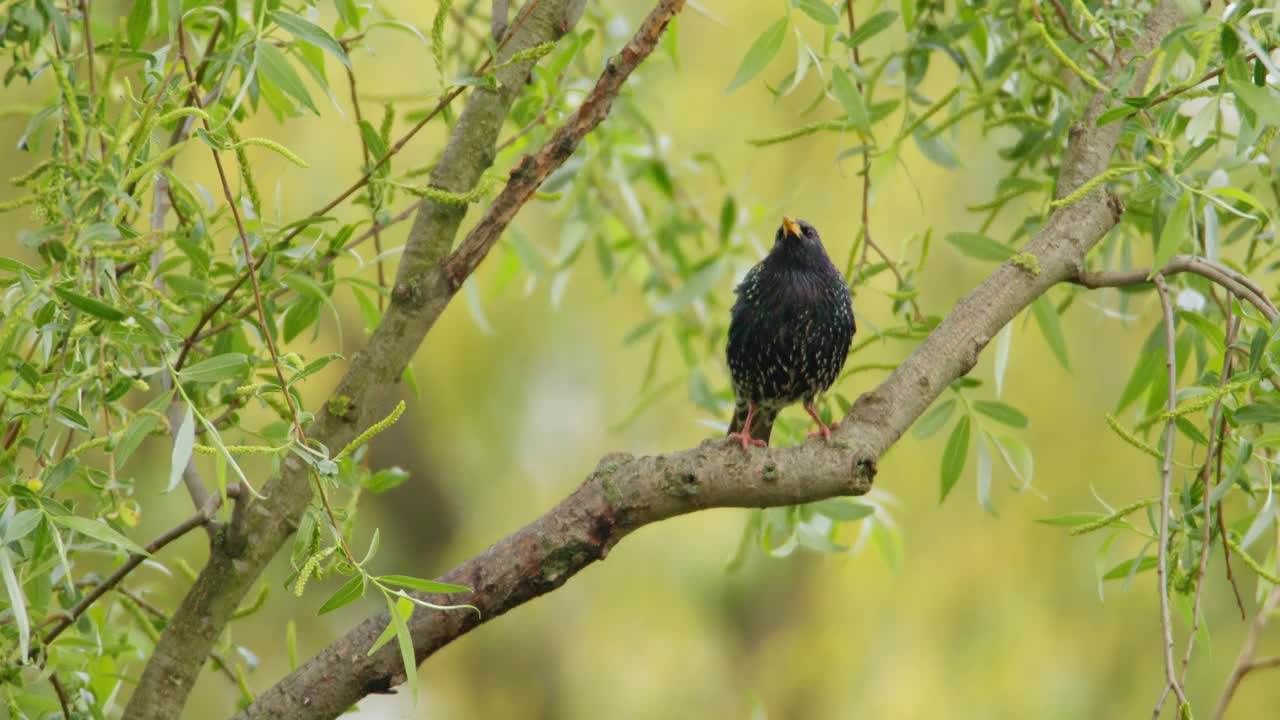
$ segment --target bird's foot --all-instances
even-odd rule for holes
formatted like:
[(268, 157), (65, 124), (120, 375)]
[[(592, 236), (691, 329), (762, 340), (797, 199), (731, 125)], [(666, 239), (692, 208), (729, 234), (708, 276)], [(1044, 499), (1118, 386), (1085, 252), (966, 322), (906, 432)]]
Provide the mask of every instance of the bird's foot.
[(820, 436), (827, 442), (831, 443), (831, 432), (839, 428), (839, 422), (833, 422), (828, 425), (823, 423), (819, 419), (819, 429), (816, 431), (808, 434), (807, 438), (810, 439)]
[(749, 452), (749, 446), (766, 447), (767, 443), (763, 440), (752, 438), (747, 430), (740, 432), (735, 432), (729, 433), (727, 437), (730, 441), (739, 442), (744, 452)]

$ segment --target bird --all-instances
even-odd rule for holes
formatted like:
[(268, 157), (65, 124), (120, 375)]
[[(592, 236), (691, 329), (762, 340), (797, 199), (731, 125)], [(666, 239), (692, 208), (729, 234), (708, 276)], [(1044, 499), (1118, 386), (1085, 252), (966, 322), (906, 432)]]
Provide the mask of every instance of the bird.
[(856, 328), (849, 287), (831, 260), (816, 229), (806, 221), (783, 217), (768, 255), (748, 271), (735, 291), (737, 297), (731, 311), (726, 353), (735, 399), (735, 409), (727, 438), (740, 444), (745, 453), (753, 446), (766, 448), (776, 416), (783, 408), (799, 401), (818, 425), (817, 433), (829, 442), (831, 432), (839, 423), (824, 424), (814, 407), (815, 398), (834, 383), (843, 368)]

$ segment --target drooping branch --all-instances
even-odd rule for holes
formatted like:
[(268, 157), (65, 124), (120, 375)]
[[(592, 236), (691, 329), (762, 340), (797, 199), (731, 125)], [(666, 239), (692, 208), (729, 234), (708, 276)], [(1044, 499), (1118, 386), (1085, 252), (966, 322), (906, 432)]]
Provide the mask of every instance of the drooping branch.
[[(876, 462), (952, 381), (972, 370), (983, 348), (1002, 327), (1054, 285), (1075, 278), (1087, 252), (1116, 224), (1121, 209), (1113, 196), (1098, 190), (1056, 211), (1022, 253), (1036, 256), (1039, 273), (1009, 260), (963, 299), (882, 385), (858, 398), (828, 445), (815, 441), (800, 447), (753, 450), (748, 457), (722, 440), (710, 440), (693, 449), (650, 457), (607, 455), (581, 486), (547, 513), (440, 578), (474, 588), (471, 594), (426, 598), (436, 602), (470, 602), (481, 614), (416, 610), (408, 621), (418, 663), (484, 621), (558, 587), (589, 564), (603, 558), (614, 544), (642, 525), (703, 508), (777, 506), (867, 491)], [(372, 616), (297, 669), (237, 716), (240, 720), (290, 717), (296, 707), (307, 707), (314, 717), (333, 717), (369, 693), (385, 691), (404, 678), (397, 648), (389, 644), (370, 656), (366, 651), (388, 623), (386, 614)], [(1072, 132), (1059, 179), (1058, 196), (1063, 197), (1106, 169), (1119, 140), (1120, 124), (1096, 125), (1108, 99), (1101, 95), (1093, 97)], [(1147, 57), (1179, 20), (1173, 2), (1163, 2), (1148, 16), (1144, 33), (1133, 41), (1133, 57)], [(1150, 69), (1150, 60), (1137, 64), (1135, 85), (1142, 86)], [(458, 268), (474, 267), (462, 254)]]

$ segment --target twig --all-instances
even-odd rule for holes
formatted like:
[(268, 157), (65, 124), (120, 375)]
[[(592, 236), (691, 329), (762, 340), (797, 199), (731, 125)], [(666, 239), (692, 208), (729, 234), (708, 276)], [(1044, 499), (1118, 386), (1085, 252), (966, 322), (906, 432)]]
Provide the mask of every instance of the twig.
[[(1224, 67), (1219, 67), (1207, 72), (1194, 82), (1173, 88), (1165, 92), (1153, 99), (1146, 105), (1146, 110), (1170, 99), (1195, 88), (1211, 80), (1220, 76), (1224, 71)], [(1244, 57), (1246, 62), (1256, 58), (1256, 53), (1250, 53)]]
[[(222, 501), (221, 495), (210, 495), (205, 506), (179, 524), (157, 537), (145, 547), (146, 554), (131, 553), (124, 563), (107, 578), (91, 590), (69, 611), (61, 616), (50, 630), (46, 632), (42, 638), (42, 643), (47, 646), (69, 627), (95, 602), (104, 594), (115, 587), (148, 557), (192, 530), (205, 524), (214, 516)], [(229, 497), (239, 497), (239, 485), (228, 484), (227, 493)]]
[[(1065, 8), (1062, 4), (1060, 0), (1051, 0), (1054, 8), (1066, 32), (1081, 45), (1087, 45), (1087, 40), (1072, 25)], [(1087, 50), (1107, 68), (1111, 64), (1103, 54), (1095, 48), (1091, 47)]]
[(1259, 661), (1252, 661), (1253, 653), (1263, 630), (1267, 624), (1271, 614), (1280, 603), (1280, 587), (1273, 590), (1258, 612), (1243, 645), (1237, 662), (1230, 675), (1212, 716), (1213, 720), (1222, 720), (1234, 693), (1245, 676), (1254, 670), (1280, 666), (1280, 658), (1272, 657)]
[(58, 698), (64, 720), (71, 720), (71, 704), (68, 696), (56, 672), (50, 672), (50, 682), (53, 687)]
[[(1165, 425), (1164, 456), (1161, 474), (1161, 488), (1158, 565), (1158, 587), (1163, 638), (1163, 650), (1166, 680), (1178, 699), (1181, 707), (1188, 702), (1180, 683), (1174, 666), (1172, 624), (1170, 616), (1168, 592), (1168, 560), (1170, 497), (1172, 482), (1172, 462), (1176, 427), (1175, 418), (1171, 416)], [(1159, 294), (1163, 311), (1166, 342), (1166, 365), (1168, 373), (1168, 390), (1167, 409), (1171, 414), (1177, 411), (1176, 387), (1177, 383), (1176, 340), (1172, 306), (1163, 274), (1155, 274), (1154, 281)]]
[[(357, 129), (361, 147), (364, 164), (368, 166), (370, 162), (370, 149), (360, 126), (363, 122), (363, 116), (358, 96), (356, 78), (352, 68), (347, 66), (347, 75), (349, 82), (351, 100), (357, 121)], [(373, 226), (371, 230), (373, 236), (376, 254), (380, 255), (382, 251), (380, 229), (377, 223), (377, 194), (374, 184), (369, 184), (369, 197), (370, 211), (373, 217)], [(385, 290), (387, 286), (384, 265), (378, 262), (376, 270), (379, 287)], [(380, 293), (377, 300), (380, 312), (384, 307), (384, 296)]]
[[(1177, 255), (1158, 271), (1160, 275), (1167, 275), (1188, 272), (1200, 275), (1218, 284), (1253, 305), (1271, 322), (1280, 316), (1280, 312), (1261, 288), (1249, 278), (1225, 266), (1202, 257), (1187, 255)], [(1122, 271), (1080, 271), (1070, 282), (1092, 289), (1138, 285), (1152, 282), (1150, 269)]]
[[(1221, 481), (1221, 455), (1225, 441), (1226, 419), (1222, 411), (1223, 396), (1218, 398), (1213, 407), (1205, 462), (1201, 469), (1200, 478), (1203, 495), (1202, 544), (1197, 570), (1192, 615), (1192, 624), (1183, 660), (1179, 680), (1184, 683), (1191, 658), (1200, 621), (1204, 579), (1207, 567), (1213, 523), (1211, 495), (1216, 483), (1210, 483), (1210, 469), (1217, 455), (1219, 468), (1217, 483)], [(1224, 347), (1228, 347), (1234, 342), (1240, 323), (1237, 317), (1230, 315), (1227, 319), (1227, 328)], [(1224, 350), (1223, 366), (1219, 378), (1218, 387), (1220, 393), (1231, 374), (1232, 355)], [(1228, 546), (1223, 535), (1223, 546)]]
[(684, 6), (684, 0), (663, 0), (649, 15), (633, 37), (621, 51), (608, 60), (606, 68), (574, 114), (552, 135), (535, 156), (524, 156), (512, 171), (510, 180), (457, 250), (449, 259), (446, 267), (455, 291), (479, 264), (521, 207), (531, 198), (543, 181), (575, 151), (582, 138), (602, 122), (625, 81), (636, 67), (652, 52), (671, 18)]

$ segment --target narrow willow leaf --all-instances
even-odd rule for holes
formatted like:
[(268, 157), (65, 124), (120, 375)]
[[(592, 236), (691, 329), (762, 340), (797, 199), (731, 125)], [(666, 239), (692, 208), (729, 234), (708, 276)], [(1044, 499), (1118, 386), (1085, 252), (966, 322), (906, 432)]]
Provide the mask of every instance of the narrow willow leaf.
[(992, 471), (992, 462), (987, 438), (985, 433), (980, 433), (976, 444), (977, 466), (977, 498), (980, 505), (992, 515), (996, 515), (991, 499)]
[(102, 301), (61, 288), (54, 288), (55, 294), (61, 299), (74, 307), (91, 315), (113, 322), (119, 322), (127, 317), (126, 313)]
[(107, 525), (105, 521), (84, 517), (67, 515), (59, 516), (49, 515), (50, 519), (56, 524), (100, 541), (123, 549), (131, 553), (143, 555), (149, 555), (145, 549)]
[(286, 55), (267, 41), (260, 41), (255, 45), (259, 80), (265, 80), (317, 115), (320, 115), (307, 89)]
[(471, 593), (471, 588), (460, 585), (402, 575), (386, 575), (376, 578), (382, 582), (423, 592), (432, 593)]
[(984, 235), (967, 232), (953, 232), (946, 235), (946, 240), (964, 255), (981, 260), (1003, 262), (1015, 254), (1013, 249)]
[(940, 501), (944, 501), (958, 480), (963, 470), (968, 452), (970, 433), (970, 420), (968, 415), (963, 415), (952, 430), (943, 453), (940, 469), (941, 486)]
[(1190, 193), (1185, 193), (1178, 200), (1172, 213), (1167, 218), (1160, 235), (1152, 265), (1152, 277), (1158, 269), (1164, 267), (1182, 247), (1188, 236), (1188, 223), (1191, 198)]
[(398, 615), (405, 621), (413, 612), (413, 603), (405, 598), (397, 598), (394, 602), (389, 594), (386, 598), (388, 605), (388, 622), (383, 631), (367, 651), (367, 655), (370, 656), (382, 647), (394, 637), (396, 632), (396, 623), (391, 619), (391, 615)]
[(347, 605), (362, 597), (365, 589), (365, 578), (363, 574), (355, 574), (326, 600), (318, 610), (318, 614), (322, 615)]
[(4, 547), (0, 547), (0, 571), (10, 603), (11, 616), (18, 629), (19, 652), (18, 659), (25, 659), (29, 655), (30, 647), (30, 622), (27, 611), (26, 599), (15, 572), (13, 563), (9, 550)]
[(412, 637), (407, 627), (406, 618), (401, 616), (398, 610), (390, 613), (391, 621), (394, 627), (404, 667), (411, 700), (416, 704), (417, 692), (417, 671), (416, 660)]
[(1203, 211), (1204, 223), (1205, 254), (1208, 259), (1215, 262), (1218, 260), (1220, 243), (1218, 216), (1216, 208), (1212, 203), (1205, 203)]
[(329, 53), (339, 60), (344, 66), (351, 68), (351, 63), (346, 53), (334, 37), (322, 28), (296, 15), (272, 9), (268, 14), (275, 23), (299, 39), (317, 47)]
[(242, 353), (229, 353), (216, 356), (187, 367), (178, 373), (180, 379), (189, 382), (215, 382), (239, 376), (248, 366), (248, 357)]
[(828, 26), (833, 26), (839, 23), (840, 17), (825, 0), (796, 0), (795, 4), (800, 10), (813, 19), (821, 24)]
[(994, 360), (994, 377), (996, 388), (996, 398), (1001, 397), (1004, 379), (1007, 371), (1012, 342), (1013, 323), (1010, 322), (1001, 330), (997, 337)]
[(836, 97), (843, 107), (850, 122), (856, 128), (866, 133), (870, 133), (870, 118), (864, 98), (847, 72), (842, 68), (837, 67), (833, 72), (832, 83), (832, 90)]
[(787, 23), (787, 18), (783, 17), (768, 28), (757, 38), (743, 58), (733, 79), (725, 92), (731, 92), (750, 81), (762, 71), (774, 58), (780, 50), (786, 35)]
[[(890, 27), (897, 18), (897, 13), (890, 11), (883, 11), (871, 16), (861, 23), (850, 36), (841, 41), (851, 49), (857, 47), (871, 38)], [(915, 4), (913, 0), (903, 0), (904, 15), (912, 16), (914, 11), (908, 12), (906, 6)], [(912, 24), (911, 20), (907, 19), (906, 23), (909, 29)]]
[(974, 409), (992, 419), (1009, 426), (1017, 428), (1026, 428), (1029, 422), (1025, 414), (1013, 407), (1005, 403), (997, 401), (980, 401), (974, 402)]
[(1126, 578), (1130, 577), (1134, 574), (1151, 570), (1157, 565), (1158, 561), (1157, 557), (1146, 556), (1121, 562), (1103, 575), (1103, 580), (1112, 580)]
[(1066, 340), (1060, 322), (1057, 310), (1047, 295), (1043, 295), (1032, 304), (1033, 314), (1054, 355), (1065, 369), (1070, 370)]
[(1019, 491), (1025, 490), (1031, 485), (1034, 475), (1034, 459), (1029, 447), (1019, 438), (1007, 435), (1002, 435), (996, 438), (996, 446), (1009, 468), (1022, 483)]
[(919, 439), (924, 439), (930, 437), (943, 427), (950, 417), (956, 406), (956, 399), (949, 399), (936, 405), (917, 420), (912, 431), (913, 436)]
[(165, 490), (166, 494), (176, 488), (182, 478), (193, 451), (195, 422), (192, 409), (188, 403), (185, 408), (184, 416), (174, 437), (174, 442), (171, 457), (171, 469), (169, 481)]

